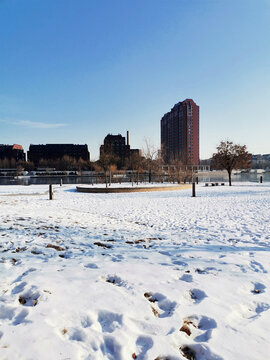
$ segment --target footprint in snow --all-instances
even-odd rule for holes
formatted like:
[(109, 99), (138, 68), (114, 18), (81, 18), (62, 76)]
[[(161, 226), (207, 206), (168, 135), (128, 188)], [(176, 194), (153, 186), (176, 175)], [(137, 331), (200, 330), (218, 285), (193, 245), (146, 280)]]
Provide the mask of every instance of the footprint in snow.
[(136, 341), (136, 352), (135, 352), (137, 360), (141, 360), (145, 359), (146, 354), (150, 348), (151, 349), (153, 346), (153, 341), (151, 337), (145, 336), (139, 336)]
[(16, 278), (13, 282), (13, 284), (22, 280), (23, 278), (24, 277), (31, 273), (32, 272), (36, 271), (38, 269), (34, 268), (29, 268), (28, 270), (23, 273), (23, 274)]
[(172, 264), (177, 265), (184, 267), (188, 266), (189, 265), (185, 262), (180, 260), (174, 260), (173, 259)]
[(12, 265), (16, 266), (20, 264), (21, 264), (21, 260), (20, 259), (12, 258), (11, 257), (10, 261)]
[(267, 311), (270, 307), (270, 305), (267, 303), (257, 303), (255, 307), (255, 311), (257, 315), (257, 316), (261, 314), (262, 312)]
[(27, 317), (29, 313), (28, 310), (24, 309), (19, 312), (19, 313), (14, 319), (12, 323), (12, 325), (16, 326), (21, 324), (24, 323), (30, 323), (30, 321), (26, 320), (26, 316)]
[(250, 291), (254, 294), (259, 294), (264, 292), (266, 287), (265, 286), (264, 284), (260, 283), (253, 283), (254, 287), (252, 291)]
[(111, 260), (114, 262), (120, 262), (125, 258), (121, 255), (120, 254), (112, 256)]
[(183, 332), (188, 336), (192, 336), (195, 342), (206, 342), (211, 338), (212, 332), (217, 326), (217, 324), (215, 320), (206, 316), (200, 316), (194, 315), (185, 318), (181, 327), (179, 331)]
[(164, 295), (160, 293), (156, 293), (146, 292), (144, 296), (152, 305), (151, 304), (152, 311), (156, 317), (158, 317), (163, 318), (172, 316), (176, 306), (176, 302), (173, 302), (167, 299)]
[(38, 300), (40, 297), (40, 293), (35, 289), (38, 289), (34, 286), (32, 286), (29, 290), (24, 292), (20, 295), (18, 300), (21, 305), (26, 306), (32, 307), (37, 305), (38, 304)]
[(121, 327), (123, 322), (123, 316), (119, 314), (110, 312), (108, 311), (100, 311), (98, 315), (98, 322), (99, 322), (103, 332), (106, 332), (111, 333), (116, 329)]
[(201, 302), (201, 301), (207, 297), (206, 293), (203, 291), (199, 289), (191, 289), (190, 291), (189, 289), (188, 296), (193, 302), (197, 304)]
[(42, 250), (35, 246), (33, 248), (32, 246), (31, 253), (34, 255), (44, 255), (42, 251)]
[(189, 360), (223, 360), (223, 358), (219, 356), (214, 354), (206, 345), (202, 344), (197, 344), (195, 345), (182, 345), (179, 349), (183, 357)]
[(110, 360), (122, 360), (121, 347), (118, 343), (113, 337), (109, 336), (105, 336), (104, 339), (104, 344), (101, 345), (100, 348), (104, 356), (105, 354), (106, 356), (106, 358)]
[(92, 269), (98, 269), (99, 267), (94, 263), (87, 263), (89, 264), (85, 264), (84, 267)]
[(74, 329), (69, 330), (70, 335), (69, 339), (73, 341), (75, 341), (82, 342), (86, 340), (86, 336), (83, 330), (76, 328), (72, 328)]
[(256, 301), (245, 304), (240, 304), (232, 307), (232, 311), (230, 315), (228, 317), (229, 322), (234, 321), (238, 322), (240, 320), (246, 319), (250, 319), (252, 320), (258, 318), (264, 312), (270, 309), (270, 305), (268, 303), (258, 302), (254, 302)]
[(217, 272), (220, 271), (222, 271), (213, 267), (206, 267), (205, 269), (201, 269), (199, 268), (195, 269), (195, 272), (199, 274), (210, 274), (217, 275)]
[(115, 275), (108, 275), (105, 277), (105, 281), (114, 285), (118, 286), (122, 286), (126, 287), (126, 282), (122, 280), (119, 276)]
[(193, 279), (192, 275), (188, 274), (183, 274), (180, 278), (180, 280), (184, 281), (189, 283), (193, 281)]
[(17, 294), (23, 291), (25, 287), (27, 284), (26, 282), (23, 282), (19, 284), (14, 287), (11, 292), (13, 294)]

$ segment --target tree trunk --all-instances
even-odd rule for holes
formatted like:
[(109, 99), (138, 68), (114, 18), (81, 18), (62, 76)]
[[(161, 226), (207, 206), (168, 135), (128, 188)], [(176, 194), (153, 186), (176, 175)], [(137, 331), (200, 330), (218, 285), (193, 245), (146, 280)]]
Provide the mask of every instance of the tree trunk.
[(231, 177), (231, 171), (228, 171), (229, 181), (229, 186), (232, 186)]
[(152, 178), (152, 174), (150, 169), (149, 174), (149, 183), (151, 183)]
[(105, 171), (105, 177), (106, 189), (108, 187), (107, 176), (107, 171)]
[(178, 184), (180, 184), (181, 183), (181, 179), (180, 170), (178, 172)]
[(109, 170), (109, 186), (111, 186), (112, 177), (111, 170)]

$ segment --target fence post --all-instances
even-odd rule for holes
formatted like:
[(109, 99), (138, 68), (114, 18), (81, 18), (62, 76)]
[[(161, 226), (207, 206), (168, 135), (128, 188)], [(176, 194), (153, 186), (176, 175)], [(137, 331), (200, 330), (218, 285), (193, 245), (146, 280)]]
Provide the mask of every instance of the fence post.
[(52, 200), (53, 200), (53, 188), (51, 183), (49, 186), (49, 199)]
[(63, 182), (62, 177), (60, 180), (60, 186), (62, 186)]
[(260, 183), (264, 182), (263, 181), (263, 177), (261, 175), (260, 177)]
[(192, 197), (196, 197), (195, 186), (195, 182), (193, 182), (192, 185)]
[(199, 180), (198, 176), (197, 178), (196, 176), (196, 184), (198, 184)]

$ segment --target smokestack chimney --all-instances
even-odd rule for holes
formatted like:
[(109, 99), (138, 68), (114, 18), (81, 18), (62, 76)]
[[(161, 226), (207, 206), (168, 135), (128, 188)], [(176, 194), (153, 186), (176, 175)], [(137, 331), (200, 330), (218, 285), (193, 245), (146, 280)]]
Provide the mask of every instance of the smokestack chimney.
[(129, 131), (127, 131), (127, 145), (131, 145), (129, 143)]

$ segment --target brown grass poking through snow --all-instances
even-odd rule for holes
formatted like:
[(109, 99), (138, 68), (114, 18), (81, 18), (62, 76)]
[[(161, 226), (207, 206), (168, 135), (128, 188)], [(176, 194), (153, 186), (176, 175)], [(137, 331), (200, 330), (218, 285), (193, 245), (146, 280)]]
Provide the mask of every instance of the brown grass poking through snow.
[(47, 244), (46, 248), (51, 248), (56, 250), (57, 251), (64, 251), (65, 249), (64, 248), (57, 245), (49, 244)]
[(151, 305), (151, 309), (155, 317), (159, 317), (160, 315), (158, 311), (152, 306)]

